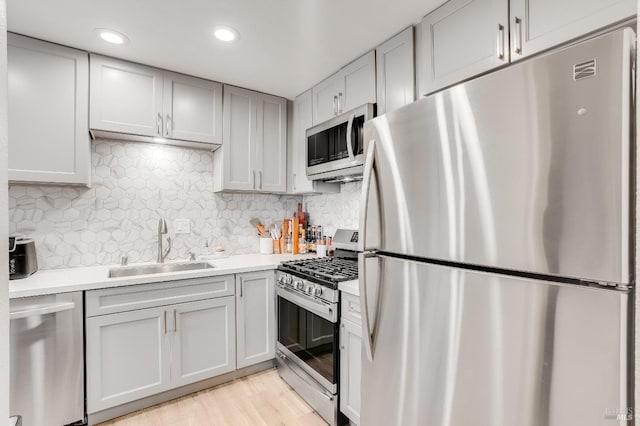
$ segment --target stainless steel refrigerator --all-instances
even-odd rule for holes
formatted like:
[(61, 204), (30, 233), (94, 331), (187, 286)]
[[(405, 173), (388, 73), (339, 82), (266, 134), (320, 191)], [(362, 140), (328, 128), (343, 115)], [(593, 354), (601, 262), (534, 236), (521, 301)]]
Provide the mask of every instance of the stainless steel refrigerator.
[(634, 32), (627, 28), (534, 58), (453, 87), (365, 123), (366, 158), (362, 194), (360, 253), (360, 294), (363, 311), (363, 339), (361, 417), (362, 425), (515, 426), (626, 424), (632, 416), (630, 343), (633, 272), (633, 172), (636, 152), (631, 148)]

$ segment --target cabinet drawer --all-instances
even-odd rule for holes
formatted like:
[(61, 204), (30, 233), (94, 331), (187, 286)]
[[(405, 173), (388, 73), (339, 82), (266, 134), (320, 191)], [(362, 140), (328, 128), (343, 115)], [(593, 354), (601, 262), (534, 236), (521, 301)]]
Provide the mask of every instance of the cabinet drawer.
[(361, 312), (360, 301), (359, 297), (353, 295), (345, 292), (341, 292), (341, 318), (350, 320), (356, 323), (356, 324), (360, 324), (361, 320)]
[(88, 317), (167, 305), (232, 295), (234, 294), (234, 275), (224, 275), (211, 277), (137, 285), (100, 290), (86, 291), (86, 312)]

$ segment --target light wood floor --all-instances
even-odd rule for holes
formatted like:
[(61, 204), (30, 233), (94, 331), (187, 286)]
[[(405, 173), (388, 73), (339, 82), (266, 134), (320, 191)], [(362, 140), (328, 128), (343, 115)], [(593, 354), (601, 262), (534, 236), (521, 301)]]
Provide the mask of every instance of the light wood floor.
[(328, 426), (280, 377), (274, 369), (252, 375), (193, 394), (102, 423), (98, 426), (171, 426), (175, 425), (186, 426), (238, 426), (247, 425)]

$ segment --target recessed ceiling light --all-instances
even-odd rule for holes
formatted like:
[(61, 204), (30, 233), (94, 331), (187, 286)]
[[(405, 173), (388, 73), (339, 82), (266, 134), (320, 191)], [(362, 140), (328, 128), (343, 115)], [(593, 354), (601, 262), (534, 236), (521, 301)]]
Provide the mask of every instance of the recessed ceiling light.
[(123, 34), (113, 30), (100, 28), (94, 30), (95, 33), (103, 40), (112, 44), (120, 45), (129, 43), (128, 37)]
[(229, 42), (233, 41), (239, 38), (239, 34), (238, 31), (230, 27), (224, 26), (219, 26), (214, 28), (214, 36), (218, 39), (222, 41)]

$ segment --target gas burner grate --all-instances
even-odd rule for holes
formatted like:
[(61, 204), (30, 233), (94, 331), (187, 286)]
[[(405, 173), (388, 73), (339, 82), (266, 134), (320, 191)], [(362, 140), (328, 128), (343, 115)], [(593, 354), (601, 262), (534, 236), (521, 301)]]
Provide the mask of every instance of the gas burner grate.
[(352, 260), (326, 257), (322, 258), (285, 262), (281, 265), (281, 269), (297, 272), (302, 275), (321, 279), (336, 283), (344, 281), (354, 280), (358, 278), (358, 266), (356, 261)]

